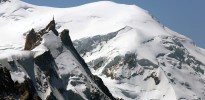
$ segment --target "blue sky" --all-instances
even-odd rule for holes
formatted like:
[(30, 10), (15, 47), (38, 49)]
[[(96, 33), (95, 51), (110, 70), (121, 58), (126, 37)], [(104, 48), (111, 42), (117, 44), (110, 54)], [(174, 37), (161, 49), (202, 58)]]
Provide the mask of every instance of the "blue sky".
[[(173, 30), (190, 38), (199, 46), (203, 48), (205, 48), (205, 0), (111, 0), (118, 3), (130, 4), (134, 4), (138, 6), (147, 10), (153, 15), (163, 24)], [(98, 0), (23, 0), (23, 1), (37, 5), (45, 6), (60, 7), (71, 7), (93, 2), (100, 1)]]

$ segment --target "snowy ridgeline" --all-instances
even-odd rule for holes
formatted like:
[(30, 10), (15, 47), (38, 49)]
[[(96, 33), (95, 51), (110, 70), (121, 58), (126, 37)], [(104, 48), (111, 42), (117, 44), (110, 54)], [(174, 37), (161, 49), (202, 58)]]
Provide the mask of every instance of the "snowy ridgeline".
[[(114, 100), (114, 99), (107, 88), (103, 83), (101, 79), (91, 73), (84, 61), (77, 52), (72, 45), (72, 43), (66, 30), (61, 33), (61, 34), (53, 32), (52, 26), (56, 24), (51, 21), (49, 25), (44, 29), (37, 33), (32, 29), (27, 36), (25, 48), (28, 51), (24, 51), (14, 50), (13, 52), (9, 51), (3, 54), (0, 54), (0, 71), (2, 71), (1, 76), (2, 82), (0, 83), (1, 89), (0, 95), (0, 99), (31, 99), (38, 100), (40, 99), (45, 100), (49, 99), (60, 100), (71, 100), (75, 99), (80, 100), (89, 99), (94, 100), (98, 99), (107, 100)], [(37, 39), (40, 40), (31, 39), (27, 39), (31, 36), (36, 37), (34, 36), (43, 35)], [(32, 49), (27, 46), (28, 44), (33, 46)]]
[[(205, 68), (204, 57), (203, 58), (204, 52), (200, 49), (196, 47), (191, 41), (184, 38), (174, 36), (166, 35), (161, 35), (149, 38), (148, 36), (142, 37), (141, 33), (138, 33), (136, 29), (130, 27), (126, 27), (114, 32), (104, 35), (99, 35), (91, 37), (79, 39), (74, 41), (73, 43), (75, 47), (88, 64), (92, 72), (93, 73), (101, 77), (111, 92), (115, 97), (119, 97), (128, 100), (134, 100), (138, 99), (142, 100), (153, 99), (173, 100), (177, 99), (195, 99), (199, 100), (204, 99), (204, 88), (203, 90), (205, 79), (204, 72)], [(194, 52), (195, 49), (198, 52)]]
[[(146, 11), (134, 5), (129, 5), (119, 4), (108, 1), (103, 1), (87, 4), (81, 6), (69, 8), (55, 8), (32, 5), (18, 0), (9, 0), (12, 2), (5, 2), (0, 5), (0, 31), (0, 51), (1, 65), (7, 66), (7, 68), (11, 70), (11, 79), (20, 83), (25, 81), (25, 77), (29, 79), (36, 80), (35, 78), (38, 77), (39, 83), (33, 83), (45, 92), (42, 93), (38, 91), (37, 92), (42, 99), (49, 95), (63, 97), (65, 96), (59, 96), (63, 91), (72, 90), (76, 95), (80, 95), (83, 99), (90, 98), (84, 94), (90, 94), (86, 91), (93, 91), (97, 92), (94, 88), (98, 88), (92, 81), (86, 73), (89, 73), (88, 69), (85, 70), (78, 58), (76, 61), (76, 52), (74, 53), (62, 43), (59, 36), (55, 36), (52, 32), (44, 35), (42, 40), (39, 45), (30, 51), (21, 51), (24, 46), (25, 37), (29, 30), (33, 28), (38, 31), (43, 29), (45, 25), (48, 23), (54, 14), (56, 21), (56, 31), (62, 31), (65, 29), (69, 29), (71, 38), (75, 47), (80, 55), (84, 58), (92, 73), (102, 78), (104, 82), (114, 97), (121, 98), (127, 100), (145, 100), (149, 99), (172, 100), (191, 100), (195, 99), (202, 100), (204, 99), (205, 81), (204, 75), (205, 65), (205, 50), (196, 46), (190, 39), (171, 30), (161, 24), (152, 16)], [(60, 85), (52, 84), (49, 82), (50, 78), (47, 79), (47, 72), (35, 63), (35, 58), (42, 55), (49, 50), (53, 58), (54, 65), (51, 66), (57, 75), (53, 75), (63, 81), (63, 90), (59, 92)], [(32, 64), (33, 71), (26, 66)], [(1, 72), (7, 72), (3, 68)], [(9, 61), (5, 63), (5, 59)], [(54, 91), (52, 95), (50, 91)], [(55, 79), (54, 79), (54, 81), (60, 81)], [(44, 81), (46, 85), (44, 86)]]

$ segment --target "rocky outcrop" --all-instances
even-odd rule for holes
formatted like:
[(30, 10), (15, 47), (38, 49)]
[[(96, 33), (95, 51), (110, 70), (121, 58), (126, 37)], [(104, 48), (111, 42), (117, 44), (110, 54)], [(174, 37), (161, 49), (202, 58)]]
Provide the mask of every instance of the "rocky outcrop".
[(54, 61), (54, 60), (50, 52), (51, 51), (46, 51), (46, 52), (39, 56), (34, 59), (35, 64), (38, 65), (41, 70), (45, 72), (46, 76), (52, 76), (54, 73), (56, 78), (58, 75), (55, 74), (58, 74), (54, 71), (55, 69), (51, 66), (55, 66), (53, 65)]
[(42, 40), (40, 36), (40, 35), (35, 32), (33, 28), (26, 37), (26, 40), (24, 50), (31, 50), (36, 47), (36, 46), (40, 44), (41, 39)]
[(160, 79), (159, 78), (154, 71), (153, 73), (152, 73), (143, 80), (146, 81), (150, 78), (153, 78), (155, 82), (156, 86), (157, 85), (160, 83)]
[[(51, 50), (46, 51), (42, 54), (38, 56), (33, 59), (33, 60), (36, 66), (37, 65), (39, 70), (41, 70), (36, 74), (41, 78), (35, 78), (34, 83), (39, 84), (36, 89), (39, 91), (46, 91), (48, 88), (50, 86), (60, 90), (59, 93), (63, 95), (61, 96), (66, 99), (66, 98), (73, 99), (81, 99), (83, 100), (85, 98), (80, 94), (76, 93), (72, 90), (66, 90), (65, 86), (69, 83), (65, 80), (69, 80), (69, 77), (71, 78), (74, 74), (70, 73), (70, 75), (68, 72), (67, 77), (68, 79), (64, 79), (60, 78), (65, 76), (67, 75), (60, 76), (58, 73), (58, 69), (57, 62), (54, 60), (56, 59), (52, 54), (53, 50), (55, 49), (55, 45), (54, 45)], [(94, 83), (90, 86), (85, 86), (88, 88), (84, 91), (86, 98), (93, 100), (115, 100), (115, 99), (104, 84), (102, 80), (99, 77), (92, 74), (84, 60), (78, 53), (74, 47), (71, 39), (69, 35), (69, 31), (70, 30), (66, 29), (60, 33), (60, 38), (62, 42), (63, 46), (62, 48), (64, 48), (72, 54), (82, 67), (82, 72), (81, 76), (77, 76), (75, 77), (80, 77), (85, 76), (83, 77), (89, 77), (89, 80), (85, 78), (83, 84), (87, 84)], [(26, 37), (26, 41), (24, 50), (31, 50), (41, 44), (41, 41), (47, 36), (57, 36), (57, 38), (59, 34), (58, 32), (55, 28), (55, 20), (53, 19), (46, 27), (38, 32), (35, 32), (33, 28)], [(48, 95), (47, 99), (51, 99), (55, 100), (60, 98), (52, 91), (57, 91), (52, 89), (50, 95)], [(71, 81), (72, 84), (77, 84), (76, 81)], [(29, 92), (25, 92), (26, 97)], [(52, 43), (48, 43), (48, 45), (52, 45)], [(52, 30), (52, 33), (48, 32)], [(45, 74), (45, 77), (41, 76)], [(38, 87), (40, 87), (40, 89), (38, 90)], [(44, 36), (46, 36), (45, 37), (41, 37)], [(58, 85), (55, 84), (58, 83)], [(68, 67), (70, 66), (65, 66)], [(45, 78), (48, 77), (50, 78)]]
[(1, 79), (0, 84), (0, 100), (15, 100), (17, 96), (18, 98), (19, 96), (20, 100), (41, 100), (39, 96), (37, 96), (35, 89), (32, 84), (32, 81), (29, 79), (24, 79), (26, 80), (22, 83), (18, 83), (17, 80), (15, 83), (11, 78), (11, 76), (9, 70), (4, 67), (3, 69), (1, 66), (0, 71), (0, 81)]
[[(108, 89), (104, 84), (102, 80), (102, 79), (97, 76), (92, 74), (89, 69), (83, 58), (79, 55), (77, 51), (74, 47), (70, 37), (69, 34), (69, 30), (66, 29), (62, 31), (60, 35), (61, 39), (61, 41), (62, 41), (64, 45), (66, 45), (71, 52), (75, 57), (81, 64), (84, 68), (86, 72), (90, 75), (92, 79), (101, 90), (103, 90), (106, 95), (110, 98), (112, 99), (110, 100), (115, 100), (115, 99), (109, 91)], [(99, 99), (97, 100), (101, 99), (97, 97), (100, 97), (97, 92), (93, 92), (93, 98), (95, 98), (96, 100)]]
[[(95, 75), (92, 75), (92, 78), (100, 89), (103, 90), (106, 95), (112, 99), (110, 100), (115, 100), (115, 99), (112, 95), (109, 90), (104, 84), (102, 80), (102, 79)], [(97, 100), (97, 99), (96, 98), (96, 100)], [(99, 99), (98, 98), (98, 100), (99, 100)]]
[(1, 96), (6, 95), (12, 94), (13, 93), (17, 93), (17, 91), (15, 89), (13, 80), (11, 78), (11, 74), (10, 76), (9, 70), (8, 70), (4, 67), (3, 69), (1, 66), (0, 71), (0, 81), (1, 79), (0, 84), (0, 99), (1, 97)]
[(46, 27), (45, 30), (50, 31), (50, 30), (53, 31), (56, 36), (58, 36), (58, 32), (55, 27), (56, 27), (56, 24), (54, 18), (53, 19)]
[(69, 34), (69, 30), (65, 29), (61, 32), (60, 36), (61, 40), (62, 41), (64, 45), (69, 46), (73, 45), (70, 38)]
[(34, 32), (36, 31), (33, 29), (31, 29), (31, 32), (30, 30), (26, 37), (26, 42), (25, 43), (24, 50), (31, 50), (40, 44), (42, 40), (42, 37), (40, 36), (42, 36), (50, 31), (52, 31), (57, 37), (58, 35), (59, 34), (55, 28), (56, 24), (55, 25), (55, 20), (54, 19), (51, 21), (50, 22), (46, 27), (46, 28), (43, 29), (38, 32)]
[[(104, 84), (102, 80), (102, 79), (97, 76), (92, 74), (84, 60), (79, 54), (75, 48), (74, 48), (73, 44), (69, 35), (69, 30), (63, 30), (60, 35), (61, 39), (61, 40), (63, 43), (63, 44), (67, 46), (67, 47), (71, 52), (74, 56), (80, 63), (83, 67), (85, 71), (89, 74), (91, 78), (102, 91), (112, 100), (116, 100), (115, 99), (112, 95), (108, 89)], [(100, 97), (98, 92), (93, 92), (92, 98), (93, 96), (94, 100), (100, 100), (100, 98), (98, 97)]]

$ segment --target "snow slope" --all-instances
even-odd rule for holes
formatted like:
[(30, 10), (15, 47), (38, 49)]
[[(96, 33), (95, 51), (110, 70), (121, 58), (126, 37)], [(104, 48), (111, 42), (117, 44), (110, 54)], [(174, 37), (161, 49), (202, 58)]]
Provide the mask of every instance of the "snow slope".
[[(21, 50), (23, 46), (25, 35), (30, 29), (41, 30), (54, 15), (57, 24), (56, 27), (58, 31), (62, 31), (64, 29), (69, 29), (71, 38), (74, 42), (74, 45), (78, 51), (90, 67), (90, 70), (95, 74), (101, 77), (113, 95), (116, 97), (122, 98), (126, 100), (143, 100), (152, 99), (169, 100), (188, 99), (186, 100), (195, 99), (204, 99), (205, 81), (204, 75), (205, 65), (205, 50), (195, 45), (190, 39), (171, 30), (159, 23), (149, 12), (134, 5), (129, 5), (119, 4), (108, 1), (103, 1), (91, 3), (76, 7), (66, 8), (57, 8), (37, 6), (25, 3), (18, 0), (10, 0), (12, 1), (0, 4), (0, 29), (2, 30), (0, 33), (0, 49), (1, 53), (10, 52), (14, 49)], [(63, 61), (59, 58), (55, 59), (59, 62)], [(63, 70), (61, 74), (64, 74)]]
[[(190, 99), (204, 99), (204, 84), (205, 80), (204, 75), (205, 66), (204, 61), (204, 52), (199, 48), (193, 45), (189, 39), (167, 35), (161, 35), (153, 37), (143, 36), (147, 34), (138, 33), (134, 28), (126, 27), (118, 31), (110, 33), (106, 35), (100, 35), (92, 37), (79, 39), (74, 41), (74, 44), (76, 48), (81, 55), (90, 66), (91, 71), (102, 78), (114, 96), (122, 98), (128, 100), (128, 99), (133, 100), (138, 99), (142, 100), (153, 99), (167, 100)], [(193, 50), (198, 51), (193, 54)]]
[[(92, 36), (100, 34), (104, 34), (118, 30), (126, 26), (130, 26), (142, 30), (146, 27), (153, 28), (149, 30), (145, 30), (152, 36), (152, 35), (164, 34), (164, 30), (161, 29), (161, 25), (154, 20), (148, 13), (148, 12), (134, 5), (130, 5), (118, 4), (108, 1), (104, 1), (88, 4), (83, 5), (78, 7), (66, 8), (56, 8), (37, 6), (25, 3), (21, 1), (17, 0), (10, 0), (13, 2), (6, 2), (1, 4), (0, 9), (0, 26), (3, 33), (5, 37), (1, 37), (1, 45), (3, 46), (9, 43), (14, 43), (18, 45), (21, 45), (23, 41), (22, 39), (22, 35), (32, 28), (39, 30), (45, 26), (52, 18), (54, 16), (57, 22), (57, 28), (60, 32), (64, 29), (70, 29), (71, 36), (73, 40), (78, 39), (84, 37)], [(149, 27), (153, 25), (155, 27)], [(9, 30), (10, 27), (13, 30)]]

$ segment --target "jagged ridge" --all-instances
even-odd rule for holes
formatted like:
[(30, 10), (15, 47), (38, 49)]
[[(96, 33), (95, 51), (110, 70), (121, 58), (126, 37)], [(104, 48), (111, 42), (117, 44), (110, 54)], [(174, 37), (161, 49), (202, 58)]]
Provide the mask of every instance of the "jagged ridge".
[[(7, 98), (18, 99), (16, 98), (25, 99), (32, 99), (36, 100), (43, 99), (43, 100), (48, 99), (64, 100), (75, 99), (82, 100), (87, 98), (93, 100), (99, 99), (106, 100), (116, 100), (109, 91), (107, 87), (104, 85), (102, 80), (98, 77), (92, 74), (89, 69), (87, 65), (77, 52), (73, 46), (72, 42), (69, 35), (69, 31), (65, 30), (61, 32), (60, 37), (58, 37), (59, 34), (55, 28), (55, 20), (53, 19), (45, 28), (38, 32), (35, 32), (33, 28), (27, 35), (24, 50), (29, 53), (29, 55), (21, 54), (24, 55), (20, 57), (16, 57), (16, 55), (12, 55), (12, 63), (8, 62), (8, 60), (1, 59), (1, 67), (4, 66), (4, 69), (2, 69), (2, 78), (6, 77), (2, 84), (0, 84), (2, 89), (0, 96), (2, 98)], [(71, 59), (76, 59), (77, 67), (74, 67), (73, 71), (77, 71), (74, 73), (69, 71), (65, 74), (61, 73), (59, 68), (60, 68), (56, 59), (58, 59), (58, 56), (64, 56), (64, 53), (71, 54)], [(58, 46), (54, 45), (47, 40), (53, 40), (52, 38), (59, 43), (61, 43), (59, 48), (63, 50), (58, 49)], [(16, 73), (20, 74), (24, 73), (26, 75), (16, 77), (12, 75)], [(47, 48), (42, 51), (37, 48), (41, 48), (41, 46), (45, 46)], [(18, 82), (21, 77), (24, 81), (19, 84)], [(55, 54), (55, 49), (59, 51), (57, 57)], [(11, 77), (8, 70), (12, 71)], [(85, 91), (84, 89), (77, 86), (81, 86), (85, 87)], [(65, 68), (69, 69), (69, 66), (64, 66)], [(76, 89), (79, 91), (74, 91), (72, 88)], [(13, 86), (9, 88), (7, 85)], [(77, 83), (81, 81), (83, 83)], [(21, 88), (17, 89), (19, 87), (25, 87)], [(19, 90), (19, 92), (15, 90), (15, 89)], [(10, 83), (6, 85), (5, 83)], [(71, 87), (69, 90), (68, 87)]]
[[(100, 76), (107, 85), (114, 96), (120, 98), (127, 100), (140, 99), (163, 99), (167, 100), (188, 99), (204, 99), (204, 69), (205, 50), (198, 47), (189, 39), (171, 30), (157, 22), (154, 17), (149, 14), (150, 13), (134, 5), (127, 5), (114, 3), (110, 1), (104, 1), (92, 3), (76, 7), (62, 9), (56, 8), (31, 5), (18, 0), (11, 0), (11, 3), (7, 3), (1, 4), (0, 17), (2, 34), (0, 45), (0, 49), (2, 54), (12, 49), (21, 49), (21, 41), (23, 41), (22, 34), (33, 28), (36, 30), (41, 30), (50, 19), (48, 19), (50, 16), (57, 15), (56, 29), (61, 31), (67, 28), (71, 30), (71, 36), (73, 40), (78, 39), (76, 45), (87, 63), (91, 66), (90, 68), (94, 74)], [(40, 43), (40, 45), (36, 42), (38, 46), (33, 48), (32, 47), (32, 52), (38, 52), (40, 56), (44, 53), (43, 51), (39, 52), (43, 47), (50, 47), (51, 51), (50, 52), (55, 60), (60, 75), (68, 86), (78, 86), (85, 82), (80, 79), (75, 77), (78, 69), (83, 67), (76, 68), (79, 64), (72, 61), (72, 57), (65, 58), (71, 54), (64, 48), (66, 48), (60, 39), (53, 33), (49, 32), (45, 35), (42, 35), (43, 39)], [(70, 94), (78, 94), (83, 92), (67, 87)], [(52, 45), (45, 43), (44, 40), (49, 37), (53, 37), (52, 39), (61, 41), (52, 41)], [(130, 30), (126, 31), (124, 29), (116, 34), (107, 35), (107, 33), (114, 32), (125, 27), (126, 27)], [(12, 71), (10, 75), (13, 76), (17, 74)], [(43, 75), (37, 80), (41, 80), (45, 77)], [(67, 75), (69, 69), (71, 74)], [(156, 84), (158, 79), (160, 84)], [(80, 38), (84, 38), (82, 42)], [(52, 47), (53, 44), (57, 47)], [(73, 62), (70, 64), (67, 62)], [(46, 84), (43, 88), (47, 86)]]

